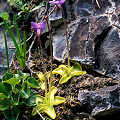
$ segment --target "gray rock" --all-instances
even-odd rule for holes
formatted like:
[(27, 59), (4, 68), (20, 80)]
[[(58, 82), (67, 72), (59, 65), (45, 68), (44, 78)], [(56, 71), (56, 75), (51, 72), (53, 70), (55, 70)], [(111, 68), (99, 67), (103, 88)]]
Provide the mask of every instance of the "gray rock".
[(102, 120), (103, 120), (103, 118), (107, 116), (116, 114), (120, 108), (120, 84), (113, 86), (111, 86), (106, 88), (102, 88), (98, 90), (94, 91), (79, 91), (78, 98), (78, 99), (80, 103), (80, 108), (81, 106), (80, 110), (82, 107), (82, 110), (86, 112), (86, 111), (93, 116), (97, 118), (100, 118), (102, 115)]
[[(67, 13), (66, 17), (68, 22), (67, 24), (69, 41), (70, 45), (70, 59), (74, 61), (77, 61), (104, 75), (117, 79), (120, 79), (120, 54), (119, 47), (120, 49), (119, 40), (120, 42), (119, 33), (120, 16), (119, 18), (120, 11), (120, 1), (102, 0), (99, 3), (100, 7), (99, 9), (96, 3), (96, 0), (79, 0), (74, 2), (70, 1), (66, 1), (64, 6), (63, 7), (69, 6), (69, 8), (68, 9), (64, 9), (64, 12)], [(51, 27), (53, 31), (53, 55), (54, 59), (56, 59), (63, 62), (67, 58), (66, 41), (64, 26), (59, 20), (62, 20), (61, 15), (59, 15), (60, 19), (51, 16), (50, 20), (51, 22)], [(58, 20), (58, 24), (55, 24), (57, 21)], [(56, 13), (52, 16), (57, 15)]]

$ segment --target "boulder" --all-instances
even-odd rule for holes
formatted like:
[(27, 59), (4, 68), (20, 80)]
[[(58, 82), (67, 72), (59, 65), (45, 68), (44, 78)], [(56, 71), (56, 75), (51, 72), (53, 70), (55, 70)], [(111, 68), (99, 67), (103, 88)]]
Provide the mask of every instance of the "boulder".
[[(101, 120), (108, 120), (106, 119), (112, 120), (114, 116), (114, 119), (117, 120), (118, 120), (120, 111), (120, 84), (113, 86), (111, 86), (106, 88), (102, 88), (98, 90), (92, 91), (79, 91), (78, 98), (78, 99), (80, 103), (80, 108), (78, 109), (83, 109), (81, 110), (90, 114), (98, 120), (101, 119), (99, 120), (103, 119)], [(112, 115), (112, 119), (111, 118)]]
[[(107, 0), (101, 0), (99, 3), (100, 9), (98, 6), (96, 2), (96, 0), (80, 0), (74, 1), (70, 0), (70, 1), (66, 0), (65, 4), (63, 6), (67, 24), (68, 35), (69, 41), (70, 55), (70, 59), (73, 61), (77, 61), (86, 66), (102, 74), (116, 79), (120, 79), (120, 50), (119, 52), (120, 46), (120, 37), (119, 33), (120, 16), (119, 18), (120, 12), (120, 1), (112, 0), (113, 1)], [(64, 25), (62, 22), (58, 22), (57, 26), (55, 25), (56, 21), (62, 21), (60, 11), (58, 11), (60, 16), (56, 18), (55, 15), (59, 15), (55, 13), (50, 17), (51, 27), (53, 31), (53, 56), (56, 60), (64, 62), (67, 57), (66, 43), (66, 39), (65, 34)]]

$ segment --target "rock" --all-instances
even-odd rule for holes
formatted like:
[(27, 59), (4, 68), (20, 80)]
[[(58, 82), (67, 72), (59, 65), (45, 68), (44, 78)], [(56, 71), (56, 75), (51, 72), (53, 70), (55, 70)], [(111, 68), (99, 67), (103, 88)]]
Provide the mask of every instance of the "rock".
[[(120, 10), (120, 1), (112, 0), (114, 1), (108, 0), (102, 0), (99, 2), (100, 8), (97, 5), (96, 0), (92, 1), (93, 0), (86, 0), (70, 1), (66, 0), (65, 4), (64, 5), (64, 10), (66, 17), (68, 32), (69, 41), (70, 45), (70, 59), (73, 61), (77, 61), (86, 66), (86, 64), (89, 68), (94, 70), (102, 74), (116, 79), (120, 79), (120, 60), (119, 62), (120, 51), (118, 50), (120, 47), (119, 43), (120, 39), (119, 31), (120, 17), (119, 18)], [(67, 57), (66, 42), (65, 32), (64, 28), (64, 24), (60, 23), (59, 20), (56, 18), (51, 16), (50, 20), (51, 24), (51, 27), (53, 31), (53, 57), (58, 60), (64, 62)], [(58, 26), (57, 28), (55, 24), (58, 20)], [(60, 13), (59, 18), (61, 20), (61, 14)], [(57, 15), (58, 14), (54, 14), (53, 16)], [(66, 5), (67, 7), (69, 9), (66, 9)]]
[(106, 88), (102, 88), (98, 90), (92, 91), (79, 91), (78, 98), (78, 99), (80, 103), (80, 109), (84, 110), (83, 111), (88, 113), (92, 115), (93, 117), (98, 118), (101, 120), (100, 118), (102, 117), (102, 120), (110, 119), (110, 115), (115, 116), (116, 120), (119, 120), (116, 118), (120, 118), (118, 116), (118, 114), (120, 110), (120, 98), (119, 100), (120, 94), (120, 84), (117, 85), (113, 86), (111, 86)]

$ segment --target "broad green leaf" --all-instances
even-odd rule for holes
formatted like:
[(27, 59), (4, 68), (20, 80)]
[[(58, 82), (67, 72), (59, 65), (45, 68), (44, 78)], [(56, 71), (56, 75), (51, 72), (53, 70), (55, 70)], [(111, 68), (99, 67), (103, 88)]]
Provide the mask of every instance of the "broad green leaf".
[(70, 72), (81, 71), (82, 71), (82, 68), (80, 64), (76, 62), (73, 66), (72, 68), (71, 66)]
[(10, 108), (11, 107), (11, 103), (9, 99), (5, 99), (1, 100), (0, 98), (0, 110), (4, 110), (3, 111), (6, 109)]
[(18, 84), (14, 87), (17, 89), (19, 90), (17, 91), (19, 91), (22, 98), (28, 98), (30, 95), (30, 91), (29, 86), (27, 82), (24, 82), (22, 85), (22, 90), (21, 90), (19, 85)]
[(19, 71), (18, 70), (18, 75), (22, 78), (22, 82), (23, 81), (28, 77), (31, 75), (28, 73), (23, 73)]
[(10, 84), (14, 86), (15, 85), (19, 83), (21, 81), (19, 79), (11, 78), (8, 80), (3, 82)]
[(18, 116), (20, 112), (18, 108), (13, 107), (12, 111), (11, 109), (7, 109), (3, 112), (5, 116), (8, 120), (17, 120)]
[(19, 103), (20, 94), (18, 93), (17, 93), (13, 95), (14, 105), (18, 105)]
[(53, 105), (56, 105), (64, 103), (66, 100), (65, 98), (57, 96), (54, 97), (54, 101)]
[(50, 97), (50, 101), (53, 101), (54, 99), (54, 95), (56, 94), (57, 90), (57, 88), (53, 86), (51, 89)]
[(44, 103), (44, 97), (40, 96), (41, 95), (36, 95), (36, 105), (40, 105), (40, 104)]
[(2, 18), (5, 20), (8, 20), (9, 16), (10, 15), (6, 12), (2, 14)]
[(59, 84), (62, 84), (68, 82), (68, 80), (73, 76), (69, 76), (66, 74), (60, 79)]
[(39, 84), (38, 83), (35, 78), (31, 77), (30, 76), (27, 80), (29, 84), (29, 87), (36, 88), (40, 88)]
[(56, 117), (56, 114), (54, 109), (53, 106), (49, 106), (47, 109), (43, 110), (46, 114), (47, 114), (53, 119), (57, 118)]
[(2, 81), (6, 81), (9, 80), (9, 79), (14, 77), (13, 74), (9, 73), (5, 73), (2, 77)]
[(27, 97), (29, 98), (24, 101), (26, 105), (31, 106), (37, 105), (36, 104), (36, 95), (35, 94), (31, 92), (29, 97)]
[(0, 93), (1, 93), (5, 94), (9, 99), (10, 96), (11, 91), (12, 93), (12, 88), (10, 84), (6, 83), (0, 83)]
[(33, 109), (32, 114), (32, 115), (36, 115), (37, 113), (36, 108), (39, 112), (43, 112), (43, 110), (48, 108), (49, 107), (45, 104), (41, 104), (37, 106)]
[(77, 72), (72, 72), (70, 76), (72, 77), (73, 76), (78, 76), (84, 74), (86, 74), (86, 71), (75, 71)]
[(0, 93), (0, 98), (10, 98), (3, 93)]
[(41, 82), (44, 82), (45, 80), (45, 78), (44, 73), (43, 75), (40, 71), (38, 75), (37, 73), (37, 75)]

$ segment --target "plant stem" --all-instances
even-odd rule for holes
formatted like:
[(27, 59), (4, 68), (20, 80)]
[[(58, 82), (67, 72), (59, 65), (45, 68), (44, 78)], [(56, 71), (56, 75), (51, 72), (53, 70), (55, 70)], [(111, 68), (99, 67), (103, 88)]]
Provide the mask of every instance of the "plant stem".
[(67, 32), (67, 28), (65, 18), (64, 14), (63, 9), (64, 8), (60, 7), (62, 14), (65, 27), (66, 36), (67, 42), (67, 47), (68, 59), (68, 75), (69, 73), (70, 66), (69, 53), (69, 42)]
[(46, 20), (46, 21), (49, 33), (50, 40), (50, 44), (51, 56), (51, 66), (50, 73), (50, 77), (49, 90), (49, 103), (51, 103), (50, 100), (51, 89), (52, 83), (52, 64), (53, 60), (52, 47), (52, 42), (51, 35), (50, 28), (47, 17)]
[(45, 80), (45, 103), (47, 103), (47, 81), (45, 68), (43, 55), (42, 47), (41, 43), (40, 36), (38, 36), (38, 40), (40, 45), (41, 55), (42, 55), (42, 59), (43, 65), (42, 63), (43, 67), (44, 74)]

